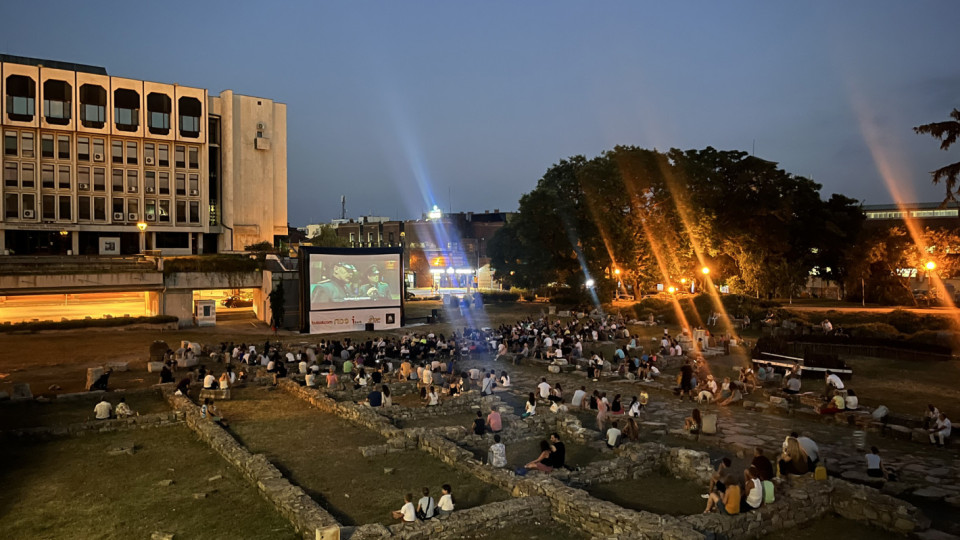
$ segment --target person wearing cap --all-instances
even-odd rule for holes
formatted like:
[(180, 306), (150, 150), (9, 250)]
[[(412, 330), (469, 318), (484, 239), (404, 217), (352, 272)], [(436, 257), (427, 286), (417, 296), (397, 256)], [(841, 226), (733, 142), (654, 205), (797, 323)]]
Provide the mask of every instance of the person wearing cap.
[(374, 300), (390, 298), (390, 288), (388, 283), (381, 281), (381, 272), (378, 266), (375, 264), (370, 266), (364, 274), (365, 280), (360, 286), (360, 294), (368, 297)]
[(342, 302), (349, 297), (354, 296), (351, 292), (352, 283), (353, 279), (357, 272), (354, 266), (343, 262), (339, 262), (334, 265), (331, 276), (327, 279), (322, 281), (315, 286), (313, 290), (311, 302), (314, 306), (321, 304), (332, 302)]

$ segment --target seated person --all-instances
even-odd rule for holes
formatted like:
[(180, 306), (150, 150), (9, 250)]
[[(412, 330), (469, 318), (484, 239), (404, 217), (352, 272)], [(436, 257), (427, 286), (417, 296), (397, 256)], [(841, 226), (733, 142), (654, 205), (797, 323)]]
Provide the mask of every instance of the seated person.
[(796, 438), (791, 436), (786, 439), (779, 463), (779, 469), (782, 474), (805, 475), (809, 470), (809, 461), (808, 457), (803, 451), (799, 443)]
[(117, 406), (116, 405), (115, 414), (117, 418), (128, 417), (134, 416), (136, 414), (128, 405), (125, 401), (125, 397), (121, 397)]
[(618, 421), (613, 421), (611, 427), (607, 430), (606, 435), (606, 443), (608, 448), (615, 448), (619, 446), (621, 441), (622, 432), (618, 427)]
[(801, 386), (801, 382), (799, 374), (791, 373), (784, 381), (784, 386), (782, 390), (785, 394), (795, 395), (800, 394)]
[(104, 398), (94, 407), (95, 417), (98, 420), (102, 420), (111, 419), (113, 412), (113, 406)]
[(759, 477), (759, 473), (756, 468), (752, 466), (744, 471), (744, 489), (743, 496), (740, 507), (742, 511), (748, 511), (760, 508), (764, 502), (764, 491), (762, 481)]
[(726, 406), (742, 401), (743, 397), (742, 390), (741, 386), (739, 382), (733, 382), (730, 386), (731, 392), (728, 398), (718, 403), (719, 406)]
[(540, 453), (538, 457), (525, 465), (525, 469), (536, 469), (545, 472), (551, 472), (554, 468), (547, 463), (550, 463), (549, 458), (551, 454), (551, 447), (548, 441), (542, 440), (540, 443)]
[(952, 426), (951, 422), (944, 413), (941, 412), (937, 421), (933, 428), (930, 429), (930, 438), (931, 444), (936, 444), (941, 447), (945, 445), (947, 440), (951, 434)]
[(473, 421), (472, 426), (472, 430), (475, 435), (483, 435), (486, 431), (486, 423), (484, 419), (481, 411), (477, 411), (476, 417)]
[(420, 498), (415, 509), (417, 517), (423, 520), (428, 520), (433, 518), (436, 510), (436, 504), (433, 498), (429, 494), (429, 488), (425, 487), (422, 490), (423, 497)]
[(711, 492), (708, 496), (708, 502), (704, 513), (709, 513), (715, 509), (717, 509), (721, 515), (735, 515), (740, 513), (741, 493), (740, 487), (733, 477), (727, 475), (722, 482), (717, 482), (715, 491)]
[(859, 407), (859, 401), (857, 396), (854, 390), (849, 389), (845, 398), (844, 397), (845, 410), (857, 410)]
[(844, 410), (845, 408), (845, 400), (839, 391), (833, 391), (833, 395), (828, 403), (820, 406), (815, 410), (822, 415), (835, 414)]
[(497, 433), (494, 437), (494, 444), (489, 447), (488, 454), (488, 464), (496, 468), (502, 468), (506, 466), (507, 462), (505, 454), (505, 447), (501, 440), (501, 436)]
[(874, 478), (878, 478), (889, 479), (889, 475), (879, 454), (879, 450), (876, 446), (872, 446), (869, 453), (865, 455), (867, 464), (867, 476)]
[(414, 524), (417, 519), (416, 514), (416, 510), (412, 502), (413, 495), (410, 492), (403, 497), (405, 502), (401, 509), (391, 513), (393, 519), (401, 520), (402, 523), (406, 525)]

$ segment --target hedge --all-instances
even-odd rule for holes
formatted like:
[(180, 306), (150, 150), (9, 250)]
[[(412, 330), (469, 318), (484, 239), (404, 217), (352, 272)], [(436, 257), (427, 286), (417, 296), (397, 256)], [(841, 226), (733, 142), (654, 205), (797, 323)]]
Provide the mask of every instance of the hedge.
[(95, 319), (82, 319), (62, 321), (42, 321), (0, 325), (0, 333), (25, 332), (32, 332), (44, 330), (64, 330), (86, 328), (94, 328), (117, 327), (135, 324), (161, 324), (177, 322), (179, 320), (176, 316), (164, 315), (147, 317), (122, 317)]
[(247, 255), (232, 255), (223, 254), (206, 256), (169, 258), (163, 260), (163, 269), (164, 275), (182, 272), (250, 272), (260, 270), (262, 266), (262, 262)]

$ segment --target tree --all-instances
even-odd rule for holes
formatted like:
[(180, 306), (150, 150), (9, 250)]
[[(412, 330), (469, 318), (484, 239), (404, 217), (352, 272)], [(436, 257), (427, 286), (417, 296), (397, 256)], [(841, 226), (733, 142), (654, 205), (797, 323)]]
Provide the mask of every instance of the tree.
[(309, 239), (310, 245), (320, 247), (352, 247), (348, 239), (338, 236), (335, 228), (327, 226), (321, 226), (318, 233)]
[[(929, 134), (941, 141), (940, 148), (946, 152), (957, 140), (960, 135), (960, 110), (954, 108), (950, 114), (951, 120), (943, 122), (936, 122), (915, 127), (914, 131), (918, 134)], [(932, 183), (937, 184), (944, 180), (946, 193), (944, 203), (951, 201), (957, 202), (957, 196), (960, 192), (958, 188), (958, 176), (960, 176), (960, 162), (956, 162), (932, 171)]]

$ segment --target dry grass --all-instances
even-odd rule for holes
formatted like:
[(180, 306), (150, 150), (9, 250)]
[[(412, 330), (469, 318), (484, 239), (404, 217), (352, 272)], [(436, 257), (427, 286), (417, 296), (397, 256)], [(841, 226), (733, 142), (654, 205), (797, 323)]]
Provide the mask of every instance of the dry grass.
[(692, 481), (680, 480), (662, 474), (654, 474), (645, 477), (601, 484), (592, 485), (585, 488), (594, 497), (614, 503), (625, 508), (677, 516), (697, 514), (703, 512), (706, 502), (699, 496), (706, 491), (706, 486)]
[[(221, 402), (220, 407), (237, 438), (252, 452), (263, 453), (293, 482), (300, 486), (345, 525), (373, 523), (391, 523), (390, 511), (400, 509), (406, 492), (417, 495), (423, 487), (429, 487), (435, 499), (439, 498), (441, 484), (448, 483), (452, 485), (459, 510), (509, 498), (508, 494), (481, 482), (471, 475), (464, 474), (420, 451), (406, 451), (369, 458), (362, 457), (357, 449), (362, 446), (385, 444), (385, 440), (375, 433), (313, 408), (292, 396), (259, 388), (238, 390), (235, 400)], [(385, 474), (383, 469), (395, 469), (391, 474)]]
[[(0, 538), (23, 538), (66, 539), (85, 538), (114, 539), (149, 538), (154, 531), (172, 532), (179, 538), (198, 538), (293, 539), (298, 537), (292, 527), (235, 471), (183, 426), (110, 434), (96, 434), (45, 442), (9, 441), (0, 446), (0, 459), (5, 465), (0, 471)], [(136, 443), (135, 454), (108, 455), (108, 450)], [(158, 486), (161, 480), (174, 480), (173, 486)], [(195, 499), (194, 493), (208, 493), (207, 498)], [(217, 475), (223, 476), (221, 480), (207, 481)]]
[[(94, 406), (101, 400), (101, 395), (92, 395), (88, 398), (59, 401), (55, 400), (47, 403), (31, 401), (1, 404), (0, 409), (0, 431), (11, 429), (41, 426), (62, 425), (94, 420)], [(123, 396), (133, 411), (142, 414), (165, 412), (171, 410), (159, 393), (149, 392), (138, 392)], [(119, 403), (120, 395), (107, 393), (104, 397), (115, 406)]]

